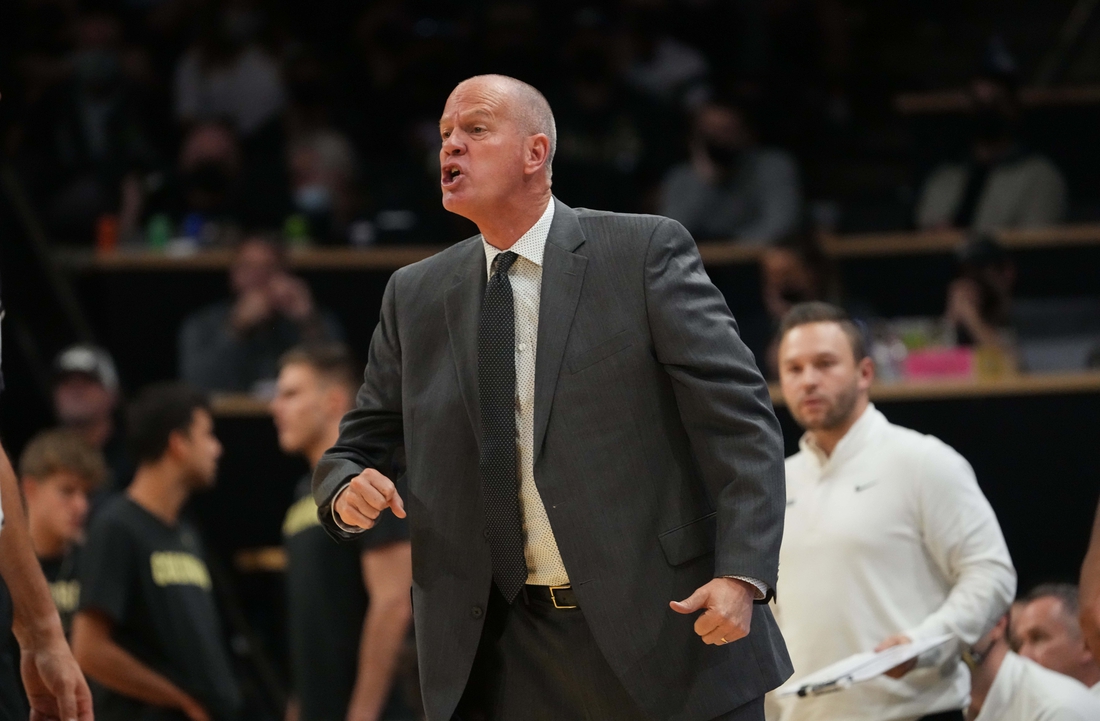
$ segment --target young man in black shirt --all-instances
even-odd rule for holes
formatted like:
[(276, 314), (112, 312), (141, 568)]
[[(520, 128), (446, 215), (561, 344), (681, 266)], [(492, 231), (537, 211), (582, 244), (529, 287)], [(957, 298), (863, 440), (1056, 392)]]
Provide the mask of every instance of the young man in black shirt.
[[(21, 676), (35, 718), (93, 721), (92, 699), (87, 684), (66, 642), (59, 618), (35, 555), (27, 529), (16, 476), (5, 451), (0, 447), (0, 576), (3, 580), (4, 602), (0, 604), (0, 623), (6, 629), (10, 623), (21, 648)], [(0, 685), (0, 715), (16, 708), (20, 701), (12, 684)], [(0, 369), (0, 392), (3, 388), (3, 375)], [(0, 304), (0, 320), (3, 316), (3, 308)]]
[[(283, 530), (289, 563), (287, 576), (290, 649), (294, 694), (301, 721), (374, 721), (400, 713), (391, 692), (401, 650), (411, 616), (411, 552), (406, 522), (389, 513), (372, 531), (353, 543), (337, 544), (320, 526), (307, 475), (296, 488), (296, 501), (287, 512)], [(272, 410), (282, 450), (304, 455), (313, 467), (338, 436), (340, 419), (352, 405), (359, 382), (358, 371), (344, 345), (332, 343), (297, 347), (282, 357)]]
[(72, 430), (54, 429), (41, 432), (33, 438), (24, 450), (19, 463), (20, 482), (27, 509), (28, 526), (32, 542), (66, 633), (70, 633), (72, 617), (79, 605), (80, 587), (77, 571), (89, 506), (89, 497), (105, 480), (108, 471), (102, 453)]
[(127, 426), (131, 451), (139, 468), (126, 493), (106, 502), (91, 523), (81, 564), (81, 605), (73, 623), (73, 650), (84, 671), (105, 688), (95, 707), (100, 721), (226, 721), (238, 718), (241, 700), (225, 644), (202, 547), (194, 529), (180, 518), (180, 511), (192, 493), (212, 487), (222, 447), (213, 432), (213, 420), (204, 395), (179, 384), (160, 384), (144, 391), (130, 409)]

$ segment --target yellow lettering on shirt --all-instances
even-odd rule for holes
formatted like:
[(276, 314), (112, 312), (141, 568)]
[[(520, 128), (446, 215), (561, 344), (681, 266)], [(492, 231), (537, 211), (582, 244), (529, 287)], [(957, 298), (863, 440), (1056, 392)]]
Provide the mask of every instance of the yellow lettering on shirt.
[(312, 496), (307, 495), (295, 503), (289, 508), (284, 520), (282, 530), (284, 538), (288, 538), (311, 527), (321, 525), (318, 516), (318, 508)]
[(57, 609), (61, 613), (72, 613), (76, 611), (79, 605), (80, 595), (80, 582), (75, 580), (70, 580), (66, 581), (56, 581), (49, 584), (50, 593)]
[(184, 585), (197, 586), (205, 590), (210, 590), (213, 586), (205, 563), (194, 555), (182, 552), (154, 552), (150, 557), (150, 562), (153, 580), (156, 585), (162, 587), (174, 585)]

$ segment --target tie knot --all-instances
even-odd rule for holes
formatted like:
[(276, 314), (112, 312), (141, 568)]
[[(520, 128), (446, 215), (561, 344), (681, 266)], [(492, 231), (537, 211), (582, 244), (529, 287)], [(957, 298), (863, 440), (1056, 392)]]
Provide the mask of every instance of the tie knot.
[(506, 274), (514, 263), (518, 256), (515, 252), (510, 251), (506, 251), (497, 255), (494, 261), (494, 275)]

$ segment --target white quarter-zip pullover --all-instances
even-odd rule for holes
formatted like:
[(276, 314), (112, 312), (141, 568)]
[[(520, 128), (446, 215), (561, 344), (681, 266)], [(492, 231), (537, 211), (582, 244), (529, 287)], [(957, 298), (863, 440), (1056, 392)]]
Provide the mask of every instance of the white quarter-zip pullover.
[[(794, 665), (795, 679), (857, 652), (870, 651), (888, 637), (902, 633), (915, 640), (951, 633), (967, 645), (976, 642), (1008, 608), (1016, 589), (1016, 576), (999, 525), (966, 460), (940, 440), (892, 424), (871, 404), (827, 457), (807, 434), (800, 442), (801, 451), (786, 461), (788, 503), (775, 611)], [(878, 721), (915, 719), (930, 713), (963, 708), (969, 699), (969, 674), (960, 658), (958, 645), (950, 644), (921, 658), (920, 667), (899, 680), (882, 677), (827, 696), (768, 700), (781, 721)]]

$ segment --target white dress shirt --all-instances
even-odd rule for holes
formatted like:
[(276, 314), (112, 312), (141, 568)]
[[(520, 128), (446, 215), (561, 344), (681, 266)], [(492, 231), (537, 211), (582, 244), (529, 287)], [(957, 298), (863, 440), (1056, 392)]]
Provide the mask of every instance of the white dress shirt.
[[(902, 633), (915, 640), (951, 633), (967, 645), (976, 642), (1008, 607), (1015, 593), (1016, 577), (999, 525), (966, 460), (940, 440), (892, 424), (871, 404), (827, 457), (807, 434), (800, 442), (801, 450), (786, 461), (787, 505), (776, 612), (798, 678), (857, 652), (870, 651), (889, 636)], [(781, 721), (832, 719), (879, 721), (909, 719), (966, 706), (969, 693), (969, 675), (954, 644), (922, 656), (920, 667), (899, 680), (882, 677), (830, 695), (805, 698), (769, 699), (769, 710)]]
[[(508, 272), (513, 295), (515, 326), (516, 415), (519, 498), (525, 537), (525, 552), (528, 568), (528, 584), (553, 586), (566, 585), (569, 581), (543, 502), (535, 484), (533, 463), (535, 362), (544, 249), (554, 215), (555, 203), (551, 200), (539, 220), (508, 249), (518, 256)], [(483, 240), (487, 274), (491, 276), (493, 261), (502, 251)]]
[(1003, 662), (975, 721), (1100, 721), (1100, 701), (1090, 694), (1088, 688), (1075, 679), (1047, 669), (1030, 660), (1009, 651)]

